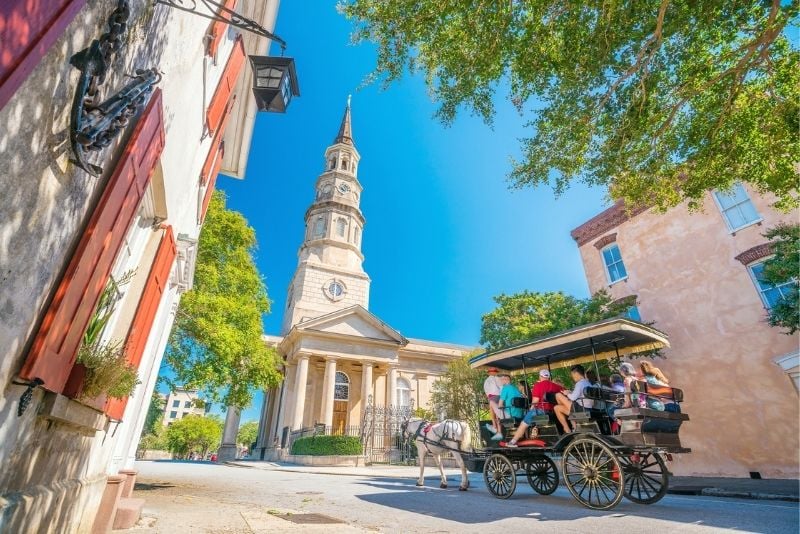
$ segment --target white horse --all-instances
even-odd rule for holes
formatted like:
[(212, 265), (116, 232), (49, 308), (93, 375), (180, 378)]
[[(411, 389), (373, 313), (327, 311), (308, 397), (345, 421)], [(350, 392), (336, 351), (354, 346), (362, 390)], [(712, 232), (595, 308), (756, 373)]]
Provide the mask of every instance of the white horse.
[(417, 447), (420, 470), (420, 475), (416, 485), (424, 487), (424, 476), (425, 458), (428, 453), (433, 454), (441, 474), (440, 488), (447, 488), (447, 481), (441, 461), (441, 454), (452, 451), (454, 457), (462, 472), (462, 479), (459, 491), (466, 491), (469, 486), (467, 470), (460, 452), (472, 452), (471, 433), (468, 423), (455, 420), (447, 420), (436, 423), (431, 423), (419, 418), (412, 418), (403, 422), (401, 426), (404, 441), (412, 436)]

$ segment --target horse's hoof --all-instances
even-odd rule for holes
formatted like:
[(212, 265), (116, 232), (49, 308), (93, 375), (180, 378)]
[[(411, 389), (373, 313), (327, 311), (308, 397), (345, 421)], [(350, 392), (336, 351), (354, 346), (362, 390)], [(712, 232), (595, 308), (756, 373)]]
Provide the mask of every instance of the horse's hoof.
[(466, 487), (459, 487), (459, 491), (466, 491), (469, 489)]
[(441, 489), (445, 489), (449, 486), (446, 484), (442, 483), (441, 485), (440, 483), (440, 487)]
[(419, 487), (423, 487), (424, 485), (423, 483), (417, 482), (416, 481), (416, 486)]

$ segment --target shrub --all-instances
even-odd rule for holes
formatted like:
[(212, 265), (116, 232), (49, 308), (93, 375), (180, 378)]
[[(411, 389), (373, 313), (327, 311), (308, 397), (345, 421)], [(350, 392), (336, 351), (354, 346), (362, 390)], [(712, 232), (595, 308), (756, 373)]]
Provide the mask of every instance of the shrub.
[(362, 454), (362, 446), (359, 438), (354, 436), (314, 436), (297, 439), (293, 444), (291, 450), (291, 455), (312, 455), (317, 456), (340, 455), (358, 455)]

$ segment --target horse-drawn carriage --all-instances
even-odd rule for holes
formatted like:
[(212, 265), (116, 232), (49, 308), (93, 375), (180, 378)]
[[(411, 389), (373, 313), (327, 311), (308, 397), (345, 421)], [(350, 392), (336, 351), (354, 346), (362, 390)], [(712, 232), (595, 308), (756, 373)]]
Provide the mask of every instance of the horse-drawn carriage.
[[(535, 439), (520, 440), (516, 449), (503, 446), (516, 429), (513, 420), (502, 421), (504, 440), (493, 440), (492, 433), (482, 429), (481, 437), (484, 448), (462, 455), (468, 471), (482, 472), (488, 489), (496, 498), (509, 498), (516, 489), (518, 473), (524, 472), (530, 486), (539, 494), (548, 495), (558, 488), (560, 475), (554, 459), (560, 456), (564, 482), (574, 498), (589, 508), (603, 510), (616, 506), (623, 497), (640, 504), (654, 504), (666, 494), (669, 474), (664, 458), (671, 458), (672, 453), (686, 453), (691, 451), (682, 447), (678, 435), (681, 424), (690, 418), (679, 410), (683, 397), (682, 390), (636, 381), (630, 392), (622, 393), (600, 386), (586, 388), (584, 396), (593, 401), (593, 408), (585, 409), (576, 401), (569, 418), (576, 430), (565, 435), (550, 415), (534, 417)], [(654, 328), (631, 320), (618, 318), (602, 321), (474, 357), (469, 363), (473, 368), (494, 367), (514, 375), (590, 362), (597, 368), (599, 361), (669, 347), (667, 336)]]

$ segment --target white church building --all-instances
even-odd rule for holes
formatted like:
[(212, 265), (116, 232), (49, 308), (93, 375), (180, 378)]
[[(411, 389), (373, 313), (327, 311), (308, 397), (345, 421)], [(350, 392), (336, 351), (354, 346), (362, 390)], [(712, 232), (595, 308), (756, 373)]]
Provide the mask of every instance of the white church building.
[(472, 347), (407, 338), (368, 310), (370, 278), (363, 269), (362, 236), (365, 220), (359, 206), (363, 188), (358, 178), (360, 156), (352, 137), (350, 104), (349, 100), (337, 136), (325, 153), (325, 168), (316, 181), (314, 200), (305, 215), (305, 238), (300, 248), (298, 266), (289, 287), (281, 336), (265, 336), (265, 340), (277, 348), (285, 363), (285, 381), (278, 387), (265, 393), (255, 457), (270, 458), (284, 445), (289, 432), (324, 424), (330, 432), (339, 433), (349, 426), (359, 425), (366, 405), (405, 407), (428, 407), (433, 384), (442, 375), (448, 362), (460, 357)]

